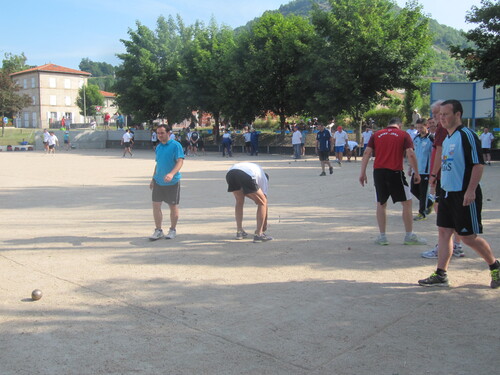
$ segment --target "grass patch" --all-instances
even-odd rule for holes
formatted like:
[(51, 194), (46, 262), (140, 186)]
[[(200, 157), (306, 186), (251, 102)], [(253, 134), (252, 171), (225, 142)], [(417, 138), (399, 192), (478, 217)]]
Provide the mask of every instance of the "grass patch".
[(40, 129), (28, 128), (17, 128), (5, 127), (3, 137), (0, 129), (0, 145), (4, 146), (9, 145), (18, 145), (25, 140), (29, 144), (33, 144), (35, 139), (35, 133)]

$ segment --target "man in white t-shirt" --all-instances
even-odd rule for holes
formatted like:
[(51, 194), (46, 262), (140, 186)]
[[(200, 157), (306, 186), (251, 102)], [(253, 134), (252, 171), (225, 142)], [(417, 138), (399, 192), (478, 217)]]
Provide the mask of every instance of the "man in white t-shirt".
[(48, 141), (48, 152), (54, 154), (55, 154), (55, 150), (56, 146), (59, 146), (59, 142), (57, 137), (52, 130), (49, 134)]
[(235, 217), (237, 228), (236, 239), (241, 240), (249, 235), (243, 230), (243, 209), (245, 198), (246, 197), (254, 201), (258, 207), (256, 217), (257, 225), (254, 236), (253, 243), (272, 241), (272, 237), (266, 235), (268, 212), (268, 203), (267, 194), (269, 183), (269, 177), (258, 164), (246, 162), (234, 164), (226, 174), (226, 181), (228, 185), (228, 192), (232, 192), (236, 200), (235, 207)]
[(132, 136), (130, 132), (130, 129), (127, 129), (123, 135), (122, 138), (121, 143), (124, 149), (122, 158), (123, 157), (125, 157), (128, 152), (132, 158), (133, 154), (131, 151), (131, 146)]
[(300, 159), (301, 155), (302, 134), (299, 129), (297, 125), (295, 125), (293, 129), (292, 139), (292, 143), (294, 154), (293, 158), (296, 159)]
[(485, 162), (487, 165), (491, 165), (491, 148), (492, 142), (494, 139), (493, 133), (492, 135), (491, 131), (490, 133), (488, 128), (484, 128), (482, 134), (478, 137), (481, 141), (481, 146), (484, 157)]
[(346, 145), (347, 145), (348, 137), (347, 133), (343, 130), (341, 126), (338, 126), (336, 131), (333, 136), (335, 144), (335, 146), (336, 162), (340, 165), (341, 165)]
[(362, 132), (362, 137), (363, 145), (362, 152), (363, 154), (365, 150), (371, 137), (373, 134), (373, 132), (370, 127), (367, 126), (364, 132)]
[(45, 153), (47, 153), (49, 152), (48, 143), (50, 135), (49, 131), (46, 129), (44, 129), (43, 132), (43, 143), (45, 151)]
[(406, 131), (410, 136), (412, 140), (418, 135), (418, 131), (415, 127), (415, 124), (411, 123), (413, 124), (410, 124), (410, 128)]

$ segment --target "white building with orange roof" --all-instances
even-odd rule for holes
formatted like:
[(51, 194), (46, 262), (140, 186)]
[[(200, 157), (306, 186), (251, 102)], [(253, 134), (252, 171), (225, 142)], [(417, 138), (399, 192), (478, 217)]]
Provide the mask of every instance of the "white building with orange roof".
[(87, 72), (72, 69), (52, 64), (47, 64), (11, 74), (11, 79), (20, 86), (21, 89), (19, 93), (28, 95), (32, 100), (32, 104), (21, 111), (15, 119), (15, 127), (40, 128), (58, 127), (63, 116), (72, 124), (85, 122), (84, 116), (80, 114), (80, 110), (76, 103), (79, 89), (84, 85), (87, 85), (87, 81), (91, 74)]
[(100, 115), (104, 118), (105, 113), (109, 113), (112, 116), (117, 112), (119, 111), (117, 106), (116, 103), (116, 94), (111, 92), (103, 91), (101, 90), (100, 92), (102, 96), (103, 94), (104, 100), (104, 105), (100, 111)]

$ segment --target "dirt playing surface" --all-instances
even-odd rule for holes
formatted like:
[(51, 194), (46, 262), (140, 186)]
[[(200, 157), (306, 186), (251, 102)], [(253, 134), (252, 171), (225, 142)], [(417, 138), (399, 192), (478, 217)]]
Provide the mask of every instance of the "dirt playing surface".
[[(437, 261), (420, 258), (420, 253), (434, 246), (438, 238), (434, 213), (427, 221), (415, 223), (413, 230), (428, 240), (428, 246), (404, 246), (400, 205), (389, 204), (388, 227), (389, 247), (373, 245), (377, 232), (370, 165), (369, 186), (362, 189), (358, 181), (360, 162), (334, 165), (334, 174), (319, 178), (319, 162), (313, 157), (295, 162), (287, 156), (259, 155), (258, 159), (239, 154), (229, 160), (216, 153), (186, 159), (183, 170), (178, 238), (151, 242), (147, 238), (154, 231), (149, 183), (154, 167), (153, 151), (137, 151), (132, 159), (122, 159), (120, 150), (91, 150), (45, 155), (41, 151), (0, 153), (0, 375), (71, 374), (281, 374), (285, 375), (354, 374), (498, 374), (500, 349), (500, 290), (491, 290), (488, 267), (471, 249), (465, 248), (466, 258), (453, 258), (449, 272), (451, 287), (437, 290), (419, 287), (416, 280), (429, 276)], [(234, 196), (226, 192), (225, 173), (237, 161), (257, 161), (270, 176), (270, 242), (255, 244), (250, 240), (235, 241)], [(498, 257), (500, 237), (500, 167), (486, 167), (482, 183), (484, 196), (483, 217), (484, 233)], [(245, 205), (245, 229), (252, 233), (255, 227), (255, 205), (248, 199)], [(40, 289), (44, 296), (38, 301), (31, 301), (31, 291)]]

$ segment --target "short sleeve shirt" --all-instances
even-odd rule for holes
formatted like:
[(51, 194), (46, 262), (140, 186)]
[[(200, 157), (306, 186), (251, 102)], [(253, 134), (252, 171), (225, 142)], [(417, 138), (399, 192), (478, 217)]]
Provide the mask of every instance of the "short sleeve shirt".
[(155, 151), (156, 155), (156, 171), (153, 177), (157, 184), (162, 186), (173, 185), (177, 184), (181, 178), (181, 173), (179, 172), (176, 173), (173, 178), (170, 182), (165, 182), (164, 178), (174, 167), (178, 159), (184, 159), (184, 154), (183, 149), (180, 143), (174, 140), (170, 140), (164, 144), (162, 143), (158, 144)]
[(326, 129), (322, 130), (324, 131), (319, 131), (316, 136), (316, 138), (319, 144), (319, 151), (330, 151), (331, 147), (330, 142), (331, 136), (330, 132)]
[(376, 154), (374, 165), (374, 169), (387, 169), (395, 171), (403, 171), (403, 161), (406, 149), (413, 148), (413, 143), (409, 134), (395, 127), (389, 127), (378, 131), (370, 138), (370, 140), (367, 146), (375, 150)]

